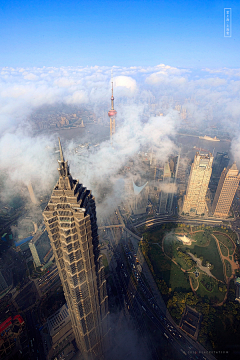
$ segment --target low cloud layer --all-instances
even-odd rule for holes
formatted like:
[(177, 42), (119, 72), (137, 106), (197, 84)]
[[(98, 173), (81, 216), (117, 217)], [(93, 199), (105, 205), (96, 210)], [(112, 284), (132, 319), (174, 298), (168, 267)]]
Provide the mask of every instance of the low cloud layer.
[[(89, 187), (98, 190), (107, 181), (111, 182), (115, 199), (121, 197), (121, 185), (117, 186), (119, 179), (118, 173), (125, 161), (138, 152), (142, 146), (152, 146), (159, 160), (165, 161), (170, 154), (178, 152), (173, 140), (182, 121), (174, 106), (179, 103), (187, 111), (196, 127), (200, 124), (210, 122), (220, 125), (231, 133), (233, 138), (232, 149), (235, 160), (240, 164), (239, 148), (238, 144), (240, 139), (239, 123), (240, 109), (239, 99), (240, 81), (240, 69), (205, 69), (197, 72), (191, 69), (181, 69), (161, 64), (153, 67), (85, 67), (68, 67), (56, 68), (52, 67), (34, 68), (2, 68), (0, 82), (0, 169), (7, 180), (1, 197), (4, 198), (7, 192), (14, 183), (16, 188), (22, 184), (26, 185), (30, 182), (38, 185), (33, 187), (40, 193), (48, 190), (56, 177), (56, 164), (51, 147), (56, 140), (56, 135), (33, 135), (31, 125), (28, 120), (29, 116), (38, 108), (45, 105), (67, 104), (92, 107), (98, 117), (99, 107), (104, 105), (106, 109), (110, 107), (111, 86), (111, 68), (113, 72), (115, 107), (118, 111), (118, 127), (114, 139), (114, 150), (108, 140), (101, 144), (94, 154), (89, 153), (87, 157), (78, 158), (66, 152), (71, 164), (72, 174)], [(142, 121), (146, 108), (150, 110), (153, 103), (160, 103), (164, 111), (164, 116), (154, 116), (146, 121)], [(74, 140), (69, 146), (74, 147)]]

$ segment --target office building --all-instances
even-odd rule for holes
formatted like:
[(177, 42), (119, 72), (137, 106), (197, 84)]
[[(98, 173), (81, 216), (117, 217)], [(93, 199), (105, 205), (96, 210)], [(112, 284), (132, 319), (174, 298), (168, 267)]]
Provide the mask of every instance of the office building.
[(36, 267), (39, 267), (45, 263), (51, 258), (52, 254), (52, 249), (48, 235), (47, 231), (45, 230), (41, 230), (43, 231), (38, 231), (34, 236), (29, 242), (28, 244)]
[(224, 168), (227, 168), (230, 160), (227, 152), (217, 152), (216, 157), (215, 155), (212, 167), (212, 178), (215, 179), (215, 178), (219, 180), (219, 179)]
[(239, 184), (240, 179), (240, 175), (238, 170), (236, 164), (234, 163), (231, 168), (223, 169), (219, 182), (212, 206), (212, 212), (214, 216), (219, 217), (227, 217), (234, 197)]
[(75, 352), (73, 344), (74, 336), (70, 317), (66, 303), (62, 307), (47, 319), (47, 324), (48, 332), (51, 338), (51, 347), (48, 352), (47, 359), (50, 360), (56, 357), (61, 352), (65, 358), (69, 359), (69, 360), (73, 357)]
[[(148, 197), (149, 191), (148, 182), (147, 182), (141, 186), (137, 186), (133, 180), (134, 179), (127, 179), (125, 183), (125, 193), (128, 194), (128, 205), (131, 210), (132, 215), (137, 215), (144, 214), (146, 213), (146, 209), (148, 205)], [(139, 175), (139, 181), (141, 184), (141, 178)]]
[(54, 189), (50, 200), (43, 213), (44, 219), (49, 236), (63, 288), (77, 346), (80, 352), (80, 358), (90, 360), (95, 359), (99, 360), (104, 358), (104, 338), (108, 329), (107, 321), (108, 307), (108, 299), (106, 289), (106, 283), (100, 250), (97, 224), (95, 199), (89, 190), (86, 189), (78, 180), (74, 180), (69, 171), (68, 162), (64, 160), (60, 141), (59, 139), (60, 155), (61, 159), (59, 162), (59, 179)]
[(171, 213), (172, 209), (173, 200), (174, 192), (176, 181), (179, 163), (180, 155), (170, 159), (169, 161), (165, 162), (164, 166), (162, 183), (161, 190), (159, 196), (159, 214), (162, 214)]
[(192, 165), (186, 193), (184, 197), (183, 206), (182, 210), (185, 214), (196, 215), (201, 215), (205, 213), (207, 208), (205, 198), (212, 171), (213, 157), (211, 153), (207, 154), (201, 154), (197, 152), (195, 156), (194, 161)]

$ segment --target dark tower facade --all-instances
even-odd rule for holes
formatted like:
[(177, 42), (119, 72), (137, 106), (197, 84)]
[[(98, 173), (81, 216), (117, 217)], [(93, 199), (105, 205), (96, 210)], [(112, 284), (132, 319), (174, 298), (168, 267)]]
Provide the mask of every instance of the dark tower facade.
[(53, 250), (62, 284), (71, 320), (76, 342), (81, 354), (81, 359), (87, 360), (104, 359), (104, 337), (108, 330), (107, 320), (108, 308), (108, 299), (106, 289), (106, 282), (104, 274), (104, 268), (100, 253), (98, 235), (95, 200), (90, 191), (77, 181), (73, 179), (69, 171), (68, 162), (64, 160), (61, 144), (59, 139), (60, 154), (61, 158), (59, 162), (59, 179), (53, 190), (51, 198), (43, 213), (44, 219)]
[(214, 159), (212, 169), (212, 176), (213, 178), (217, 178), (217, 180), (219, 180), (221, 175), (224, 168), (227, 168), (229, 163), (230, 159), (227, 152), (217, 152), (217, 153)]

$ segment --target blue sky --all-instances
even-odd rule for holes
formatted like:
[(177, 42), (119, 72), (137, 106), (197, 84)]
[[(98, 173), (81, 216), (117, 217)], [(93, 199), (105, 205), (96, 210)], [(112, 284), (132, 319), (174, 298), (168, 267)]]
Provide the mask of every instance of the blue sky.
[[(98, 0), (94, 1), (60, 1), (50, 0), (20, 1), (2, 0), (0, 6), (0, 66), (24, 67), (43, 66), (91, 66), (95, 65), (104, 66), (152, 66), (163, 63), (172, 66), (194, 68), (201, 68), (205, 67), (214, 68), (224, 67), (235, 68), (239, 66), (240, 50), (240, 1), (155, 1), (151, 0), (111, 1)], [(223, 7), (232, 7), (232, 38), (223, 38)]]

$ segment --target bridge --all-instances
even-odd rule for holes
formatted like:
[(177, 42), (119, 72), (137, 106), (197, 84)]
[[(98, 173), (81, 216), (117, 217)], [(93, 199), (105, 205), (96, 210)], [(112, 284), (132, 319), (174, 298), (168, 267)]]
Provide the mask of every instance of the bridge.
[[(185, 223), (191, 225), (198, 225), (202, 224), (211, 225), (220, 225), (223, 223), (222, 219), (206, 218), (202, 218), (204, 219), (198, 218), (178, 217), (174, 217), (171, 215), (161, 215), (163, 216), (156, 217), (134, 224), (133, 228), (137, 231), (137, 227), (138, 228), (142, 226), (146, 226), (148, 228), (152, 226), (160, 225), (164, 223)], [(142, 237), (136, 234), (132, 231), (126, 226), (120, 213), (118, 209), (117, 210), (117, 211), (121, 224), (111, 224), (104, 226), (100, 226), (99, 228), (100, 230), (117, 228), (121, 228), (127, 232), (132, 236), (138, 240), (142, 240)]]

